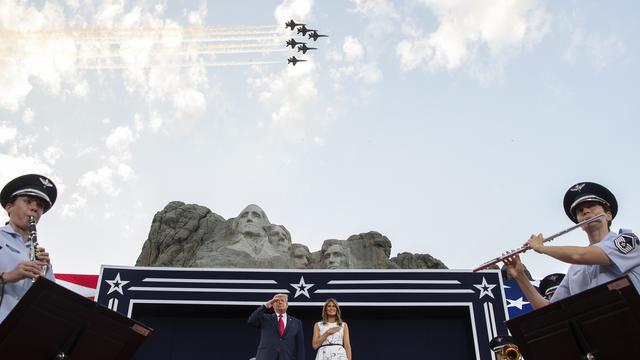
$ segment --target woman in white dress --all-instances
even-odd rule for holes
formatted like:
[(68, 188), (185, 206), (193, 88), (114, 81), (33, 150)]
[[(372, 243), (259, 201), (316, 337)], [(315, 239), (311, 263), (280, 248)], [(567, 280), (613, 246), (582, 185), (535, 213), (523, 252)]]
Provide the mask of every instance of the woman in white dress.
[(352, 360), (351, 349), (349, 337), (349, 330), (347, 325), (342, 319), (339, 305), (335, 299), (329, 298), (324, 302), (322, 313), (322, 321), (317, 322), (314, 326), (312, 345), (315, 350), (317, 350), (316, 360)]

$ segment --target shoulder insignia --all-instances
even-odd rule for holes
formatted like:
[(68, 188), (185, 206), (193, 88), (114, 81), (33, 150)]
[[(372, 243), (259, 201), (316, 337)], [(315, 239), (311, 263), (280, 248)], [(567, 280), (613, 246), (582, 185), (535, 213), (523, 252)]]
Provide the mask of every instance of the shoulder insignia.
[(614, 244), (619, 251), (624, 254), (627, 254), (633, 250), (636, 246), (638, 238), (632, 233), (626, 233), (619, 236), (614, 240)]

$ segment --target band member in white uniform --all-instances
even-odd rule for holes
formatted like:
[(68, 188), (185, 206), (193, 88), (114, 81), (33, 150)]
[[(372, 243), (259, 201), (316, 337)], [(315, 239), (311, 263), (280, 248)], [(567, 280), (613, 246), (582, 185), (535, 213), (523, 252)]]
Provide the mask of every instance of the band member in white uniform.
[(618, 206), (615, 196), (603, 186), (592, 182), (583, 182), (574, 185), (567, 190), (563, 201), (565, 213), (575, 224), (604, 213), (604, 217), (583, 226), (589, 242), (588, 246), (553, 246), (545, 245), (541, 234), (531, 236), (527, 243), (536, 252), (547, 255), (564, 262), (571, 264), (567, 273), (550, 300), (546, 299), (535, 290), (524, 274), (524, 268), (517, 255), (504, 261), (507, 268), (532, 306), (536, 309), (596, 286), (625, 275), (629, 276), (636, 289), (640, 289), (640, 239), (629, 230), (622, 229), (617, 233), (610, 231), (611, 222), (617, 214)]
[(40, 276), (46, 276), (50, 281), (54, 279), (52, 268), (48, 252), (42, 247), (35, 247), (35, 261), (31, 258), (32, 244), (30, 236), (29, 217), (33, 217), (33, 222), (38, 223), (42, 215), (51, 209), (57, 197), (57, 189), (53, 182), (45, 176), (34, 174), (19, 176), (6, 184), (0, 192), (0, 202), (9, 217), (9, 221), (4, 226), (0, 227), (0, 323), (4, 320), (32, 285), (32, 280)]

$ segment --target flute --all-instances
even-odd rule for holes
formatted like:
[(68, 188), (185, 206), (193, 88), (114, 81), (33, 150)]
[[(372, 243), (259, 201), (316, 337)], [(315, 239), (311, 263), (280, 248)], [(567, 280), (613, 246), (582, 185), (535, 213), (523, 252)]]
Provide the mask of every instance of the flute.
[[(512, 250), (498, 257), (484, 263), (473, 270), (475, 272), (488, 268), (488, 267), (503, 261), (508, 258), (531, 249), (531, 247), (527, 244), (517, 249)], [(543, 239), (543, 243), (545, 243), (576, 229), (582, 226), (590, 223), (600, 219), (606, 215), (604, 214), (600, 214), (589, 219), (585, 220), (559, 232), (548, 237)]]

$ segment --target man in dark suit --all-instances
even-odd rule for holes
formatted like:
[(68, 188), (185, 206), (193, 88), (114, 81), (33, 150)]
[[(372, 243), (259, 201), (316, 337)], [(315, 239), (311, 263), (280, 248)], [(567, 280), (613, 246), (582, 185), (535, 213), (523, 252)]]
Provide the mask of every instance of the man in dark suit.
[[(304, 338), (302, 324), (300, 320), (291, 316), (286, 313), (288, 306), (288, 297), (284, 294), (276, 294), (272, 299), (259, 307), (252, 313), (248, 319), (249, 324), (261, 330), (261, 338), (257, 349), (256, 360), (304, 360)], [(273, 314), (267, 314), (266, 311), (271, 308), (275, 309)]]

